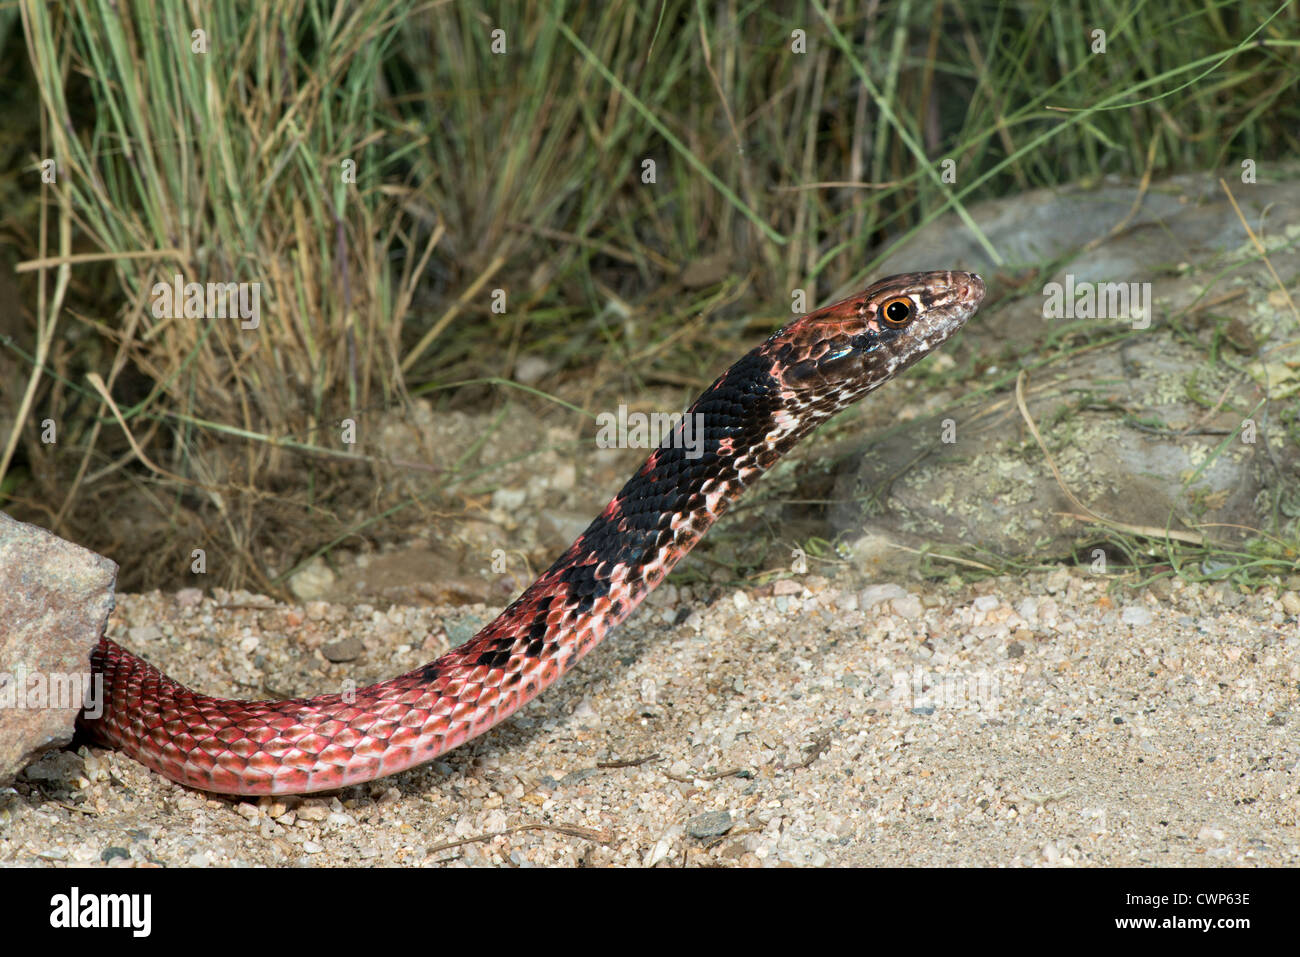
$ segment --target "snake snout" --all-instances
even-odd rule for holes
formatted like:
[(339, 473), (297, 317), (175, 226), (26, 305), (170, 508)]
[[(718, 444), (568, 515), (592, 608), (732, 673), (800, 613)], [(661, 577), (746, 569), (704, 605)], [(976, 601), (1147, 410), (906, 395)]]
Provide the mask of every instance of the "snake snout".
[(984, 281), (978, 274), (971, 272), (951, 272), (950, 281), (957, 290), (961, 299), (973, 306), (978, 305), (982, 300), (986, 292), (986, 287)]

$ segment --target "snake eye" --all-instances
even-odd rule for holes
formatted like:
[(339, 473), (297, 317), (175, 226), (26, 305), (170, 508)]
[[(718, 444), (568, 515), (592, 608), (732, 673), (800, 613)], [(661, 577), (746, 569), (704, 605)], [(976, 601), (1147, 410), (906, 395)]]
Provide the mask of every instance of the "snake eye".
[(906, 298), (896, 298), (886, 303), (881, 313), (889, 326), (899, 328), (907, 324), (913, 316), (913, 307), (911, 301)]

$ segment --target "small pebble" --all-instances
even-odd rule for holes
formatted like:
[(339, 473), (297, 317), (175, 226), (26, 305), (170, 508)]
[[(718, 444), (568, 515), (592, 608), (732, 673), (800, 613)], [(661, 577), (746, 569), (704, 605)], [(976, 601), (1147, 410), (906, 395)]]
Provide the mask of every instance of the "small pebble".
[(499, 488), (492, 493), (492, 508), (507, 512), (512, 512), (522, 507), (526, 501), (527, 493), (525, 489), (519, 489)]
[(895, 614), (905, 619), (913, 620), (920, 617), (923, 613), (923, 607), (918, 597), (911, 595), (907, 595), (901, 598), (895, 598), (890, 602), (890, 606)]
[(132, 643), (142, 644), (159, 640), (163, 638), (163, 633), (159, 627), (155, 625), (149, 624), (145, 625), (134, 626), (128, 629), (128, 637)]
[(339, 663), (352, 661), (360, 657), (364, 650), (364, 643), (358, 637), (349, 637), (324, 645), (321, 649), (322, 654), (331, 662)]
[(725, 834), (734, 826), (729, 810), (707, 812), (696, 816), (688, 820), (686, 826), (687, 833), (692, 837), (700, 839), (718, 836)]
[(897, 584), (881, 584), (865, 587), (859, 595), (859, 605), (864, 609), (870, 610), (876, 605), (895, 599), (903, 599), (907, 597), (907, 591)]
[(648, 705), (652, 705), (656, 703), (657, 699), (657, 685), (654, 679), (650, 678), (645, 678), (640, 683), (639, 689), (641, 703)]
[(1133, 626), (1140, 626), (1150, 624), (1153, 619), (1152, 611), (1142, 606), (1136, 605), (1130, 605), (1125, 607), (1120, 617), (1121, 623)]

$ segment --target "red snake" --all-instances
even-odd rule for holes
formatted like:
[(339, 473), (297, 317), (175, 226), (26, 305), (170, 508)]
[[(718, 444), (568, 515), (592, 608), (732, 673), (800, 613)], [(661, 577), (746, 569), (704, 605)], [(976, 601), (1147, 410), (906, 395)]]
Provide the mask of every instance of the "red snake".
[(730, 367), (689, 407), (704, 427), (702, 444), (665, 440), (561, 557), (492, 622), (462, 645), (412, 671), (348, 694), (253, 702), (210, 697), (190, 690), (104, 636), (92, 655), (92, 673), (103, 677), (103, 715), (79, 720), (84, 731), (176, 782), (206, 791), (236, 794), (306, 793), (366, 782), (420, 765), (485, 732), (554, 683), (636, 608), (738, 497), (808, 432), (943, 343), (976, 311), (986, 288), (972, 273), (940, 271), (892, 276), (847, 299), (792, 321)]

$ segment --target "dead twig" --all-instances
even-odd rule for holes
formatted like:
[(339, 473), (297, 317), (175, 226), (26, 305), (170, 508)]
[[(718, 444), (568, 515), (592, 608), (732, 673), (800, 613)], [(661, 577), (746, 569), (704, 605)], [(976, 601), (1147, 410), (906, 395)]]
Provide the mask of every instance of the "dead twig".
[(595, 765), (597, 769), (616, 769), (632, 767), (637, 767), (658, 759), (661, 755), (657, 752), (640, 758), (622, 759), (605, 762), (599, 762)]
[(501, 831), (487, 833), (437, 845), (426, 850), (426, 857), (443, 851), (470, 844), (490, 841), (496, 838), (522, 832), (538, 830), (554, 832), (608, 846), (613, 843), (613, 836), (607, 832), (573, 825), (555, 825), (538, 823), (514, 826)]
[(791, 764), (784, 764), (780, 766), (780, 770), (787, 771), (807, 768), (830, 748), (831, 740), (831, 734), (826, 732), (815, 739), (805, 751), (805, 757), (801, 761)]

